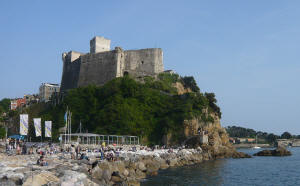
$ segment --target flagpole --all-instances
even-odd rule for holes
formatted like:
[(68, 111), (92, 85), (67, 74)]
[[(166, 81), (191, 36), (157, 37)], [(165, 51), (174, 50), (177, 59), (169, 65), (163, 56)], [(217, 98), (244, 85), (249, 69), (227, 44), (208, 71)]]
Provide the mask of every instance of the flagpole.
[(68, 105), (67, 108), (67, 112), (64, 114), (67, 114), (67, 117), (64, 119), (66, 119), (65, 123), (66, 121), (65, 128), (65, 139), (64, 143), (66, 144), (67, 137), (67, 133), (68, 121)]
[(81, 119), (80, 121), (80, 135), (81, 133)]
[(69, 110), (67, 110), (67, 143), (69, 143), (69, 134), (68, 136), (69, 132)]
[(72, 113), (70, 113), (71, 117), (70, 115), (70, 144), (71, 142), (71, 133), (72, 135), (71, 126), (72, 121), (71, 123), (72, 119), (71, 121), (72, 117)]
[(69, 110), (67, 111), (68, 115), (67, 120), (68, 121), (67, 134), (67, 143), (69, 143), (69, 119), (70, 117)]
[(69, 109), (69, 119), (68, 126), (69, 124), (68, 133), (68, 143), (70, 143), (70, 131), (71, 117), (71, 113)]

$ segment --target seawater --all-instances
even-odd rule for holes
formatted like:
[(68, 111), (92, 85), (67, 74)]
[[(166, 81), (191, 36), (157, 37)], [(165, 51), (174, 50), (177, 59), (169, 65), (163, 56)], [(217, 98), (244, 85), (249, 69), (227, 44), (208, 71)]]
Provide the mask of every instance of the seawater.
[[(278, 186), (300, 186), (300, 147), (295, 147), (293, 148), (287, 148), (292, 152), (292, 156), (278, 157), (261, 157), (253, 156), (253, 158), (239, 159), (223, 159), (208, 161), (195, 165), (167, 169), (159, 171), (159, 175), (145, 179), (141, 184), (141, 186), (195, 186), (213, 186), (217, 185), (232, 186)], [(239, 149), (237, 150), (251, 155), (263, 149)]]

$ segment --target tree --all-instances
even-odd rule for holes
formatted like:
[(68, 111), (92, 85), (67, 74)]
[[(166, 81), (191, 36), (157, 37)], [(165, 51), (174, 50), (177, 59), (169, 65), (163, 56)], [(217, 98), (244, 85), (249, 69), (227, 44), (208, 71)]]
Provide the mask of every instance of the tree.
[(272, 133), (271, 133), (267, 135), (267, 141), (270, 143), (275, 143), (276, 139), (277, 139), (280, 137)]
[(9, 111), (10, 103), (10, 99), (6, 98), (5, 98), (1, 100), (0, 103), (0, 113), (4, 112), (8, 112)]
[(0, 138), (4, 138), (6, 134), (6, 131), (4, 127), (0, 127)]
[(189, 88), (194, 92), (200, 92), (200, 91), (199, 87), (198, 87), (196, 82), (193, 76), (186, 76), (182, 78), (183, 83), (185, 88)]
[(285, 132), (281, 135), (281, 139), (288, 139), (292, 138), (292, 136), (289, 132)]
[(220, 110), (221, 109), (217, 106), (216, 102), (217, 104), (217, 99), (215, 98), (215, 94), (213, 93), (205, 93), (205, 97), (208, 99), (209, 103), (209, 106), (213, 109), (214, 113), (215, 111), (218, 115), (220, 119), (222, 114)]
[(230, 126), (226, 127), (226, 129), (230, 137), (235, 137), (246, 138), (250, 137), (254, 138), (255, 137), (257, 133), (256, 131), (252, 129), (246, 128), (235, 126)]

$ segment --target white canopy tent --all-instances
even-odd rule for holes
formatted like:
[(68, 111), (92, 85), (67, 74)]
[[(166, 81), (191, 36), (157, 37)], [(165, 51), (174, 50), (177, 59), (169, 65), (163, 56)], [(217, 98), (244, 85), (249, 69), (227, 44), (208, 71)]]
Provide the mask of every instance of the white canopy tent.
[[(120, 145), (118, 144), (129, 145), (139, 145), (139, 137), (137, 136), (130, 136), (106, 135), (102, 135), (90, 133), (74, 133), (70, 134), (60, 134), (61, 143), (68, 143), (77, 142), (80, 144), (97, 145), (101, 145), (104, 141), (107, 145), (110, 144), (115, 144)], [(63, 141), (66, 139), (65, 136), (69, 139), (72, 139), (70, 140)]]

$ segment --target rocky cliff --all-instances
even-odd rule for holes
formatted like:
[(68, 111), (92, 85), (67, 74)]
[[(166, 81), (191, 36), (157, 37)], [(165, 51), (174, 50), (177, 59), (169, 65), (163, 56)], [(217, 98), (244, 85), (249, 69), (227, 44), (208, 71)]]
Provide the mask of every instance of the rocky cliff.
[[(208, 107), (202, 110), (202, 111), (206, 117), (210, 116), (211, 120), (204, 120), (203, 117), (194, 117), (191, 119), (187, 119), (183, 121), (183, 133), (182, 144), (191, 147), (195, 148), (199, 146), (205, 151), (207, 151), (212, 157), (216, 158), (221, 157), (219, 158), (226, 157), (239, 157), (244, 155), (238, 153), (235, 149), (229, 142), (229, 137), (225, 129), (221, 126), (220, 119), (217, 113), (211, 112), (208, 111)], [(186, 88), (182, 83), (178, 82), (177, 81), (174, 85), (177, 89), (179, 95), (183, 95), (183, 94), (192, 92), (190, 88)], [(166, 145), (170, 145), (175, 143), (172, 143), (172, 133), (167, 133), (169, 134), (165, 135), (163, 140)], [(209, 140), (206, 142), (201, 141), (201, 136), (206, 135)], [(201, 130), (201, 135), (198, 134)]]

